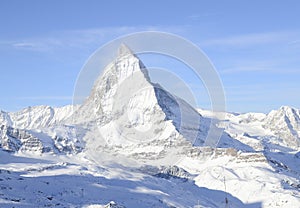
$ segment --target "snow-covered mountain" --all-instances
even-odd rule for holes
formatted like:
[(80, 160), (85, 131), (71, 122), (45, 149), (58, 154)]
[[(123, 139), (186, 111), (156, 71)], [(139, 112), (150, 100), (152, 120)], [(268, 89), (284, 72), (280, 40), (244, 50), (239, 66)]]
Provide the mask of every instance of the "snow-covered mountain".
[(240, 134), (247, 134), (256, 137), (272, 139), (274, 143), (297, 150), (300, 146), (300, 110), (291, 107), (285, 106), (281, 106), (278, 110), (274, 110), (267, 114), (259, 113), (233, 114), (227, 113), (228, 121), (227, 131), (233, 133), (230, 135), (234, 136), (237, 132)]
[(25, 129), (39, 129), (43, 128), (57, 125), (63, 123), (72, 115), (73, 111), (79, 107), (77, 106), (68, 105), (68, 106), (54, 108), (49, 106), (39, 106), (29, 107), (17, 112), (8, 112), (0, 111), (0, 121), (1, 125), (9, 126), (14, 128)]
[(178, 155), (188, 146), (203, 144), (207, 135), (210, 122), (209, 119), (204, 118), (192, 107), (186, 102), (168, 92), (159, 85), (152, 83), (149, 77), (148, 72), (141, 60), (135, 55), (124, 45), (122, 45), (115, 60), (106, 67), (100, 77), (96, 81), (90, 95), (77, 111), (74, 114), (72, 123), (84, 127), (89, 130), (85, 134), (86, 150), (96, 157), (98, 149), (104, 149), (131, 157), (147, 159), (151, 160), (161, 158), (165, 159), (166, 154), (175, 161), (174, 154)]
[(9, 113), (1, 111), (0, 114), (0, 132), (1, 136), (0, 145), (3, 150), (15, 152), (19, 151), (24, 152), (44, 153), (46, 152), (59, 153), (57, 152), (66, 153), (77, 153), (83, 146), (76, 137), (76, 131), (74, 127), (63, 124), (73, 114), (73, 110), (77, 108), (77, 106), (66, 106), (59, 108), (53, 108), (49, 106), (37, 106), (26, 108), (18, 112)]
[(203, 143), (205, 139), (206, 129), (207, 124), (198, 112), (183, 100), (171, 94), (165, 90), (158, 84), (153, 84), (150, 80), (147, 70), (142, 62), (123, 44), (119, 50), (118, 57), (104, 69), (103, 75), (98, 78), (94, 86), (90, 95), (82, 106), (75, 113), (75, 123), (82, 125), (87, 122), (92, 125), (97, 125), (101, 134), (105, 139), (107, 144), (124, 146), (129, 145), (133, 145), (158, 139), (164, 141), (180, 135), (191, 142)]
[(146, 68), (139, 58), (123, 44), (115, 60), (104, 69), (102, 74), (96, 81), (90, 94), (82, 105), (57, 108), (46, 106), (29, 107), (18, 112), (0, 112), (0, 207), (120, 207), (124, 208), (147, 207), (287, 207), (300, 207), (300, 175), (299, 160), (300, 111), (294, 108), (283, 107), (268, 114), (256, 113), (239, 114), (235, 113), (226, 113), (226, 119), (215, 123), (224, 130), (217, 147), (203, 146), (212, 120), (218, 120), (214, 113), (200, 109), (196, 110), (185, 101), (168, 92), (158, 84), (152, 83)]
[(275, 111), (271, 111), (266, 117), (264, 120), (264, 128), (269, 129), (278, 137), (282, 139), (284, 144), (289, 147), (296, 148), (300, 146), (300, 110), (286, 106), (282, 106), (279, 110)]

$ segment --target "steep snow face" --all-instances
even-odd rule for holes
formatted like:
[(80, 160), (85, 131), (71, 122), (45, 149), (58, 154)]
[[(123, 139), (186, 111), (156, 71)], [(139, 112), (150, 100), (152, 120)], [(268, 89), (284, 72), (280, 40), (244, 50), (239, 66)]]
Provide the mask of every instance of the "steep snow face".
[(120, 146), (130, 146), (157, 140), (170, 142), (179, 137), (183, 137), (192, 143), (197, 139), (199, 144), (203, 143), (206, 133), (206, 129), (201, 129), (201, 115), (196, 111), (187, 103), (164, 90), (160, 85), (151, 83), (147, 70), (142, 62), (123, 44), (116, 59), (105, 68), (103, 74), (96, 81), (90, 95), (74, 116), (74, 123), (81, 124), (85, 124), (89, 126), (97, 125), (96, 130), (100, 132), (92, 146), (95, 146), (97, 142), (101, 145)]
[(0, 111), (0, 125), (12, 126), (12, 122), (13, 123), (9, 115), (9, 113), (2, 111)]
[(207, 136), (209, 130), (210, 124), (210, 119), (204, 119), (198, 111), (197, 111), (182, 99), (172, 95), (166, 91), (159, 85), (155, 83), (154, 87), (157, 100), (159, 105), (165, 114), (167, 120), (171, 120), (177, 131), (186, 139), (191, 143), (195, 145), (202, 145)]
[(275, 111), (271, 111), (264, 120), (263, 128), (269, 129), (277, 136), (281, 138), (286, 146), (293, 147), (299, 147), (300, 145), (300, 110), (292, 108), (287, 106), (282, 106), (279, 110)]

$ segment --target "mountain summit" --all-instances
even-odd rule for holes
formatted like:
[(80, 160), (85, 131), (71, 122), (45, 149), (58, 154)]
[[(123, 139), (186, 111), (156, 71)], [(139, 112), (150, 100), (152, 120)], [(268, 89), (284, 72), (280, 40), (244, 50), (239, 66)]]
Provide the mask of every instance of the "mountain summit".
[(134, 53), (132, 51), (126, 44), (122, 43), (119, 48), (118, 51), (118, 56), (120, 57), (128, 55), (134, 55)]
[(98, 134), (94, 133), (93, 135), (97, 135), (97, 139), (91, 137), (90, 140), (94, 141), (93, 146), (101, 145), (118, 146), (129, 146), (156, 141), (156, 144), (167, 143), (165, 142), (187, 141), (191, 143), (203, 144), (207, 131), (206, 124), (200, 114), (191, 106), (186, 102), (168, 92), (158, 84), (152, 83), (149, 76), (148, 71), (139, 58), (123, 43), (119, 49), (119, 54), (103, 71), (102, 75), (97, 79), (89, 96), (75, 115), (75, 123), (80, 124), (85, 124), (94, 127)]

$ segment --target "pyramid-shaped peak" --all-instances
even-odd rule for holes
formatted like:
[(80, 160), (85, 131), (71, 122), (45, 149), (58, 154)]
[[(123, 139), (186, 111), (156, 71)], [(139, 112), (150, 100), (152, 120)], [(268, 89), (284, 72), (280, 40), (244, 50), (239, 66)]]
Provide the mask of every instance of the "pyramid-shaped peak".
[(122, 43), (119, 48), (118, 50), (118, 54), (119, 56), (134, 55), (134, 53), (132, 51), (126, 44)]

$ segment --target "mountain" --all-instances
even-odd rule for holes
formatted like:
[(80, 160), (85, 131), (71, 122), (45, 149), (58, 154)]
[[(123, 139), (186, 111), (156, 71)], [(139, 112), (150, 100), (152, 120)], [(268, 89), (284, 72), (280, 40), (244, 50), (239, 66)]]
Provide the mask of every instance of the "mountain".
[(247, 136), (261, 138), (261, 140), (272, 140), (273, 143), (279, 144), (286, 147), (298, 150), (300, 146), (300, 110), (291, 107), (285, 106), (281, 106), (278, 110), (274, 110), (267, 114), (259, 113), (233, 114), (227, 113), (228, 121), (228, 125), (225, 130), (230, 133), (231, 136), (236, 137), (236, 133), (241, 134), (247, 134)]
[[(74, 122), (76, 125), (85, 126), (93, 130), (86, 134), (85, 140), (88, 148), (93, 149), (106, 147), (122, 152), (127, 155), (136, 155), (143, 156), (139, 152), (143, 153), (144, 157), (164, 154), (168, 148), (162, 148), (162, 146), (176, 147), (192, 144), (200, 145), (204, 143), (208, 130), (209, 122), (205, 119), (191, 106), (186, 102), (168, 92), (158, 84), (152, 83), (147, 70), (141, 60), (125, 45), (121, 45), (116, 59), (104, 69), (103, 73), (96, 81), (90, 95), (78, 110), (74, 114)], [(147, 145), (148, 153), (144, 154), (146, 149)], [(128, 146), (131, 151), (126, 151)]]
[(12, 112), (10, 113), (2, 111), (0, 113), (0, 124), (8, 126), (15, 128), (24, 129), (39, 129), (57, 125), (65, 122), (72, 114), (74, 110), (76, 110), (77, 106), (68, 105), (63, 107), (58, 108), (54, 108), (49, 106), (37, 106), (25, 108), (20, 111), (16, 112)]
[(47, 106), (37, 106), (26, 108), (18, 112), (9, 113), (1, 111), (0, 114), (0, 147), (4, 150), (14, 152), (19, 152), (17, 151), (25, 152), (44, 153), (48, 152), (57, 153), (75, 153), (80, 151), (84, 144), (77, 138), (76, 129), (71, 126), (63, 124), (72, 114), (73, 110), (77, 108), (76, 106), (66, 106), (59, 108), (54, 108)]
[(289, 147), (295, 148), (300, 146), (300, 110), (286, 106), (282, 106), (279, 110), (275, 111), (271, 111), (266, 117), (264, 121), (264, 128), (269, 129), (278, 137), (282, 139), (284, 144), (285, 145)]
[[(96, 80), (90, 94), (82, 105), (57, 108), (46, 106), (39, 106), (26, 108), (18, 112), (0, 112), (0, 207), (120, 207), (124, 208), (153, 207), (171, 208), (206, 207), (214, 208), (225, 207), (300, 207), (299, 127), (300, 123), (299, 110), (289, 107), (282, 107), (267, 114), (257, 113), (226, 113), (226, 119), (220, 121), (214, 112), (194, 108), (182, 99), (170, 93), (156, 83), (152, 83), (146, 68), (139, 58), (125, 45), (121, 45), (115, 60), (107, 66)], [(218, 128), (224, 130), (217, 147), (206, 146), (206, 139), (211, 124), (216, 124)]]
[[(39, 135), (39, 137), (34, 137), (41, 146), (40, 152), (45, 152), (45, 149), (54, 152), (58, 149), (62, 154), (64, 149), (69, 149), (69, 152), (77, 152), (78, 147), (85, 145), (86, 149), (108, 148), (114, 151), (123, 151), (124, 154), (129, 154), (147, 158), (149, 154), (158, 156), (165, 153), (166, 149), (171, 149), (177, 146), (178, 151), (183, 151), (179, 146), (201, 145), (205, 141), (210, 122), (208, 119), (204, 119), (196, 110), (183, 100), (169, 93), (159, 85), (151, 82), (147, 70), (144, 65), (139, 59), (126, 45), (122, 45), (115, 60), (105, 68), (101, 76), (96, 81), (90, 95), (81, 106), (67, 106), (60, 108), (54, 108), (47, 106), (28, 107), (18, 112), (11, 113), (1, 112), (1, 123), (4, 129), (13, 129), (17, 131), (23, 131), (31, 135)], [(14, 151), (23, 150), (24, 138), (20, 135), (12, 137), (7, 131), (2, 132), (8, 142), (12, 143), (18, 143), (18, 147), (14, 148), (7, 148), (7, 150)], [(145, 149), (144, 146), (148, 146), (148, 152), (142, 151), (137, 149)], [(69, 135), (71, 127), (75, 129), (73, 135)], [(122, 147), (130, 147), (129, 152), (127, 148)]]

